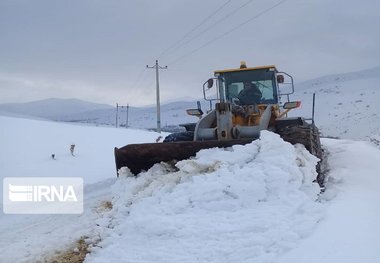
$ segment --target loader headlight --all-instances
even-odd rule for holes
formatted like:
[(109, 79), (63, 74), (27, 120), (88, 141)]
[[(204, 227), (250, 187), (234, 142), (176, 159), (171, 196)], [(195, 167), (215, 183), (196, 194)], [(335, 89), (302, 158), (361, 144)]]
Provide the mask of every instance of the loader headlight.
[(195, 116), (201, 116), (203, 115), (203, 111), (199, 109), (187, 109), (186, 111), (188, 115)]
[(294, 101), (292, 102), (288, 102), (284, 103), (283, 108), (286, 109), (292, 109), (300, 107), (301, 103), (301, 101)]

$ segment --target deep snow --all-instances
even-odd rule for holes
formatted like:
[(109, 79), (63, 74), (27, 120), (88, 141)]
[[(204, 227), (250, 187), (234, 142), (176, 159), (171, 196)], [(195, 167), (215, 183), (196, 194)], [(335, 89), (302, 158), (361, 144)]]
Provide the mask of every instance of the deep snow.
[(273, 262), (278, 255), (295, 246), (299, 239), (309, 235), (322, 216), (321, 204), (317, 202), (320, 187), (312, 181), (316, 178), (315, 167), (317, 159), (308, 153), (303, 146), (295, 147), (283, 141), (278, 135), (264, 131), (259, 140), (245, 146), (235, 146), (228, 150), (215, 149), (201, 150), (194, 159), (181, 161), (176, 165), (180, 170), (172, 173), (159, 165), (137, 178), (131, 177), (121, 180), (115, 185), (114, 210), (109, 215), (109, 221), (102, 220), (97, 224), (107, 229), (100, 243), (101, 249), (95, 249), (86, 261), (91, 262), (103, 262), (107, 260), (117, 262)]
[[(29, 262), (42, 259), (56, 251), (63, 250), (72, 244), (83, 235), (88, 235), (95, 219), (103, 213), (99, 211), (103, 202), (111, 199), (110, 187), (116, 179), (116, 173), (112, 147), (120, 147), (133, 142), (155, 142), (159, 134), (142, 130), (106, 128), (102, 127), (88, 127), (54, 122), (5, 117), (0, 117), (0, 178), (17, 176), (22, 177), (28, 176), (33, 177), (83, 177), (85, 185), (84, 202), (84, 215), (4, 215), (1, 201), (0, 227), (0, 262)], [(69, 149), (72, 143), (76, 143), (75, 152), (75, 157), (71, 156)], [(1, 186), (0, 191), (1, 200), (3, 196), (3, 189)], [(50, 157), (54, 152), (56, 161)]]
[(331, 263), (336, 262), (356, 263), (361, 262), (380, 262), (380, 225), (380, 174), (378, 166), (380, 162), (380, 151), (368, 143), (343, 140), (330, 140), (324, 139), (323, 143), (330, 153), (328, 157), (330, 166), (329, 181), (327, 185), (327, 191), (324, 196), (327, 204), (325, 219), (320, 222), (312, 235), (305, 239), (294, 250), (290, 250), (278, 263), (302, 262), (318, 263), (323, 262)]
[[(316, 172), (312, 169), (316, 160), (301, 146), (294, 147), (284, 142), (275, 134), (264, 132), (261, 139), (245, 146), (235, 146), (227, 150), (213, 149), (200, 151), (196, 158), (178, 163), (178, 171), (168, 166), (158, 165), (136, 178), (125, 176), (119, 179), (115, 178), (113, 147), (135, 142), (153, 142), (159, 134), (140, 130), (88, 127), (41, 121), (0, 117), (0, 174), (2, 178), (6, 176), (83, 176), (85, 183), (85, 212), (81, 215), (0, 215), (0, 253), (2, 262), (27, 262), (48, 259), (58, 251), (72, 248), (75, 241), (86, 235), (92, 251), (87, 258), (88, 262), (279, 262), (379, 262), (378, 249), (380, 242), (380, 231), (377, 223), (380, 219), (380, 175), (377, 168), (380, 161), (380, 150), (369, 143), (326, 139), (321, 140), (329, 153), (328, 163), (330, 171), (326, 192), (319, 196), (316, 184), (311, 182)], [(101, 206), (103, 201), (112, 201), (113, 207), (109, 212)], [(69, 146), (72, 142), (77, 145), (75, 157), (70, 156)], [(53, 161), (50, 156), (53, 151), (58, 159)]]

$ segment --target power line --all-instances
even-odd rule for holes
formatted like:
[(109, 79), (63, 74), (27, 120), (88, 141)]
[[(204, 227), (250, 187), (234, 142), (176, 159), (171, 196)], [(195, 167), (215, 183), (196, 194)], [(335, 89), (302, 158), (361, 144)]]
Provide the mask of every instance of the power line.
[(236, 13), (241, 9), (243, 8), (252, 2), (253, 2), (253, 0), (249, 0), (243, 4), (226, 15), (212, 24), (212, 25), (208, 27), (199, 33), (194, 36), (190, 39), (184, 43), (183, 43), (176, 47), (171, 51), (175, 51), (182, 47), (187, 45), (192, 42), (200, 36), (202, 35), (214, 27), (220, 24), (220, 23)]
[(282, 0), (276, 4), (266, 9), (252, 17), (244, 22), (239, 24), (230, 30), (214, 38), (197, 48), (174, 60), (171, 63), (167, 63), (171, 65), (172, 65), (179, 62), (181, 60), (196, 52), (214, 42), (231, 33), (241, 27), (254, 20), (267, 13), (273, 9), (277, 7), (287, 1), (288, 0)]
[(202, 20), (201, 22), (188, 32), (180, 39), (171, 46), (163, 51), (159, 56), (160, 57), (161, 57), (172, 49), (174, 48), (183, 41), (192, 33), (200, 27), (209, 20), (221, 10), (228, 4), (233, 0), (229, 0), (224, 3), (212, 13)]
[(142, 80), (142, 76), (144, 75), (144, 70), (145, 72), (146, 68), (142, 68), (138, 75), (138, 77), (137, 77), (135, 82), (133, 83), (132, 87), (136, 87), (138, 83), (139, 85), (141, 80)]
[[(144, 73), (140, 79), (140, 80), (136, 85), (135, 90), (137, 90), (141, 88), (142, 87), (146, 88), (148, 85), (146, 83), (149, 78), (148, 76), (148, 72), (145, 67), (144, 69), (143, 67), (143, 73)], [(152, 80), (151, 81), (152, 83)]]

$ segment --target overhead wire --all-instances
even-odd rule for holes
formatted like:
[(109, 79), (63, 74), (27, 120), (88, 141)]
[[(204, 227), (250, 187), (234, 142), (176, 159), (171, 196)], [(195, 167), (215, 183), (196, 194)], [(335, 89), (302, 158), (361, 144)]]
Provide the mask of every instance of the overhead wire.
[(177, 45), (178, 45), (182, 42), (195, 31), (199, 28), (214, 16), (220, 11), (233, 0), (228, 0), (225, 2), (218, 8), (213, 12), (205, 18), (198, 24), (189, 31), (181, 38), (172, 45), (163, 51), (159, 56), (160, 57), (161, 57), (167, 53), (172, 49), (174, 48), (177, 49)]
[(132, 86), (134, 87), (138, 84), (139, 84), (141, 80), (143, 75), (146, 68), (142, 68), (138, 74), (137, 76), (138, 76)]
[(147, 79), (148, 73), (147, 75), (148, 71), (145, 69), (147, 68), (143, 68), (141, 72), (142, 72), (140, 79), (137, 82), (136, 80), (135, 86), (136, 84), (135, 89), (140, 89), (146, 81), (148, 78)]
[[(209, 20), (213, 17), (232, 1), (233, 0), (228, 0), (225, 2), (209, 15), (189, 31), (180, 39), (177, 41), (172, 45), (166, 49), (158, 56), (159, 58), (166, 54), (173, 49), (173, 48), (178, 49), (177, 45), (181, 46), (181, 42), (185, 41), (191, 34), (203, 25)], [(138, 88), (140, 88), (141, 87), (143, 83), (145, 83), (147, 79), (147, 78), (145, 73), (144, 78), (141, 82), (139, 80), (140, 76), (136, 82), (136, 84), (139, 83)], [(139, 75), (143, 75), (141, 73), (147, 72), (145, 67)], [(148, 84), (144, 85), (144, 87), (150, 86), (149, 85), (153, 82), (151, 80), (148, 86)]]
[(244, 3), (229, 13), (225, 15), (225, 16), (218, 20), (208, 27), (191, 38), (189, 40), (174, 48), (172, 51), (173, 52), (184, 46), (185, 46), (192, 42), (202, 35), (207, 32), (211, 29), (218, 25), (229, 17), (233, 15), (246, 6), (255, 0), (248, 0), (248, 1)]
[[(233, 0), (227, 0), (227, 1), (222, 4), (222, 5), (209, 15), (205, 18), (198, 24), (185, 34), (184, 36), (171, 46), (169, 47), (161, 53), (158, 57), (161, 57), (173, 48), (174, 48), (183, 41), (192, 33), (204, 24), (214, 16), (220, 11), (228, 4)], [(143, 73), (145, 73), (147, 72), (145, 66), (140, 72), (138, 75), (139, 75), (134, 84), (135, 87), (138, 83), (139, 85), (137, 86), (139, 89), (146, 80), (146, 74), (144, 74), (144, 79), (141, 81)]]
[(269, 12), (287, 1), (288, 0), (282, 0), (280, 1), (274, 5), (260, 12), (242, 23), (239, 24), (231, 29), (216, 37), (210, 40), (204, 44), (197, 48), (191, 51), (168, 63), (168, 65), (172, 65), (177, 63), (183, 59), (193, 54), (203, 48), (220, 39), (236, 30), (252, 21)]

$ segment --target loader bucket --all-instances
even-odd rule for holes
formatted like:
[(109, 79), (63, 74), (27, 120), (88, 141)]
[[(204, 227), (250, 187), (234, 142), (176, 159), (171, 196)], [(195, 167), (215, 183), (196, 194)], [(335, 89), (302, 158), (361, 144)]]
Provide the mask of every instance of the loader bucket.
[(242, 145), (247, 144), (253, 141), (253, 139), (243, 139), (239, 140), (233, 140), (219, 141), (215, 140), (205, 141), (185, 141), (179, 142), (157, 143), (133, 144), (127, 145), (119, 149), (115, 147), (114, 151), (117, 173), (121, 167), (128, 167), (133, 174), (136, 175), (142, 171), (146, 171), (154, 165), (154, 164), (162, 162), (177, 161), (184, 160), (196, 155), (197, 152), (202, 149), (215, 148), (215, 147), (222, 148), (229, 147), (237, 144)]

